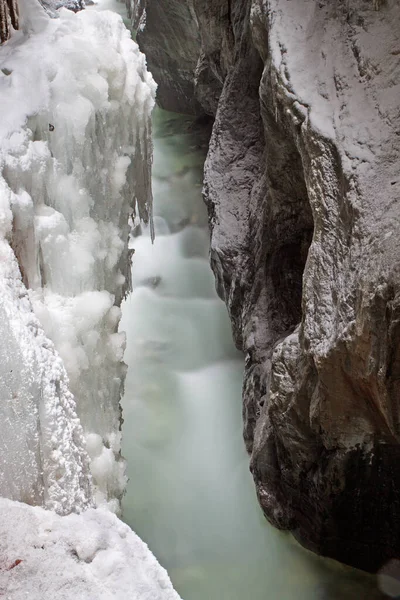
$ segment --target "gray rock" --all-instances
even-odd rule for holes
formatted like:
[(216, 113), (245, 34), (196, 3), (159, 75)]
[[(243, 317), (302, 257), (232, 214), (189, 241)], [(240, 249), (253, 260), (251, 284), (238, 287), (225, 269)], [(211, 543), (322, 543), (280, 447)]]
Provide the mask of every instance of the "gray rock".
[[(307, 548), (373, 572), (400, 553), (400, 383), (400, 249), (399, 245), (400, 141), (400, 6), (397, 1), (347, 0), (193, 0), (200, 43), (193, 82), (193, 95), (215, 119), (205, 170), (204, 193), (211, 225), (211, 261), (219, 293), (227, 304), (236, 343), (246, 356), (243, 396), (244, 435), (260, 502), (267, 518), (279, 528), (290, 529)], [(154, 30), (146, 26), (139, 40), (153, 62), (160, 61), (152, 49), (158, 39)], [(164, 64), (159, 72), (161, 83), (173, 81), (179, 69)], [(162, 34), (175, 46), (165, 21)], [(153, 1), (154, 5), (175, 5), (174, 0)]]
[(149, 68), (158, 84), (157, 101), (162, 108), (180, 113), (201, 115), (204, 111), (195, 98), (194, 91), (194, 76), (200, 49), (200, 41), (197, 20), (191, 0), (126, 0), (129, 14), (131, 18), (133, 29), (137, 31), (137, 40), (142, 50), (146, 54)]

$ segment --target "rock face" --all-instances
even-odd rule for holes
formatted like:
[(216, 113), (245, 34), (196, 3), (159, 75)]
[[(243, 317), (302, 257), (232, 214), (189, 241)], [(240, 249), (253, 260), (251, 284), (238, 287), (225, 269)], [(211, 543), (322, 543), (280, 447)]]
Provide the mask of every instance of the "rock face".
[(146, 3), (146, 0), (125, 0), (133, 28), (137, 31), (137, 40), (148, 61), (148, 67), (157, 81), (162, 82), (158, 91), (158, 102), (164, 109), (187, 114), (201, 114), (202, 108), (195, 98), (194, 89), (194, 75), (200, 50), (200, 39), (198, 26), (192, 0), (153, 1)]
[[(197, 63), (192, 81), (195, 97), (205, 112), (216, 116), (205, 171), (205, 199), (209, 209), (211, 232), (211, 260), (219, 293), (228, 306), (237, 345), (246, 355), (243, 397), (244, 434), (260, 503), (268, 519), (279, 528), (290, 529), (307, 548), (373, 572), (400, 552), (400, 414), (400, 275), (399, 271), (400, 121), (400, 6), (396, 0), (293, 0), (193, 0), (199, 39), (182, 31), (181, 39), (190, 40), (191, 56), (197, 51)], [(151, 65), (159, 60), (152, 50), (158, 34), (167, 38), (169, 22), (157, 23), (151, 16), (156, 7), (173, 8), (174, 0), (147, 1), (147, 25), (139, 37)], [(155, 70), (161, 90), (170, 80)], [(168, 73), (173, 80), (176, 67)]]
[(0, 0), (0, 44), (8, 40), (11, 32), (10, 25), (16, 30), (18, 30), (19, 26), (18, 4), (16, 0)]

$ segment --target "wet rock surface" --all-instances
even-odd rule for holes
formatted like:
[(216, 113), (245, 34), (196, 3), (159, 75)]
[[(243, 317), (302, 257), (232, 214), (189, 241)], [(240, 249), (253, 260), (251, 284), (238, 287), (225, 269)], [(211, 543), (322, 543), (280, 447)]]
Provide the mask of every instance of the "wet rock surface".
[[(197, 51), (192, 101), (216, 117), (205, 169), (205, 195), (211, 227), (211, 260), (219, 293), (227, 304), (236, 343), (246, 356), (243, 396), (244, 435), (260, 502), (267, 518), (279, 528), (290, 529), (307, 548), (373, 572), (400, 553), (399, 396), (400, 365), (399, 348), (399, 266), (400, 52), (400, 7), (395, 0), (380, 3), (364, 0), (341, 1), (233, 0), (192, 0), (198, 37), (185, 30), (180, 38), (191, 40), (192, 59)], [(146, 25), (139, 40), (150, 61), (159, 59), (150, 51), (157, 33)], [(148, 7), (175, 4), (148, 0)], [(160, 88), (164, 87), (164, 74), (160, 72)], [(177, 73), (167, 65), (172, 80)], [(169, 37), (165, 21), (162, 34)]]

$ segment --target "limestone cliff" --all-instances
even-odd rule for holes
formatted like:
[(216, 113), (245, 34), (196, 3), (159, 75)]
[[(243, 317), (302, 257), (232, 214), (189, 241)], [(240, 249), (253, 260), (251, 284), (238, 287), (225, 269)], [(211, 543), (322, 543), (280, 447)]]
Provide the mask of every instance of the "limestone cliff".
[(195, 97), (194, 82), (194, 74), (200, 50), (200, 37), (197, 20), (191, 0), (178, 0), (171, 2), (162, 1), (126, 0), (127, 11), (132, 21), (132, 27), (137, 33), (137, 40), (142, 50), (147, 56), (148, 66), (157, 82), (163, 82), (158, 91), (158, 103), (167, 110), (191, 114), (199, 114), (203, 111)]
[[(142, 29), (139, 39), (160, 86), (160, 100), (165, 107), (199, 113), (198, 105), (216, 118), (205, 168), (204, 196), (209, 210), (211, 233), (211, 260), (219, 293), (228, 306), (237, 345), (246, 355), (243, 395), (244, 435), (260, 502), (268, 519), (279, 528), (290, 529), (307, 548), (371, 571), (400, 554), (400, 414), (400, 283), (398, 238), (400, 226), (400, 6), (397, 0), (185, 0), (147, 0), (147, 7), (141, 1)], [(188, 84), (184, 92), (172, 91), (171, 81), (181, 82), (183, 71)], [(178, 35), (175, 17), (183, 11), (192, 18), (180, 18)]]

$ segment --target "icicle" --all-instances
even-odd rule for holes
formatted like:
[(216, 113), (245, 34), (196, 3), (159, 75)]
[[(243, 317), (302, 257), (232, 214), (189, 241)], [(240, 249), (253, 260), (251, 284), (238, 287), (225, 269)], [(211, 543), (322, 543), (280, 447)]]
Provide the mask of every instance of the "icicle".
[(138, 216), (144, 223), (149, 225), (151, 238), (154, 243), (155, 235), (153, 219), (153, 201), (151, 180), (152, 170), (152, 165), (153, 149), (151, 127), (151, 121), (149, 118), (142, 134), (138, 139), (136, 145), (136, 156), (141, 158), (135, 160), (134, 171), (134, 185), (137, 207)]

